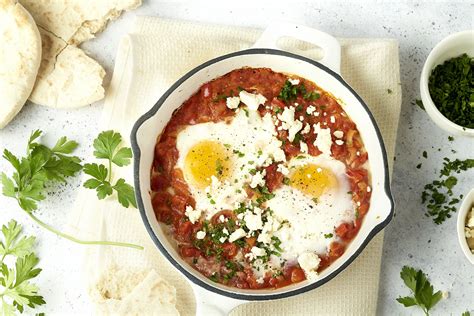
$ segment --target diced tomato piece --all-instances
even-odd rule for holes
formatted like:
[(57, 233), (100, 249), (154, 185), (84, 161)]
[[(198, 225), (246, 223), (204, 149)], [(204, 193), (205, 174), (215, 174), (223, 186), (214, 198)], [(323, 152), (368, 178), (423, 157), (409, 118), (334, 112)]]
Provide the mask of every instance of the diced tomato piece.
[(182, 170), (178, 168), (174, 168), (171, 175), (171, 185), (175, 191), (176, 194), (186, 197), (191, 197), (188, 186), (184, 178)]
[(219, 219), (221, 215), (225, 218), (223, 219), (231, 219), (235, 220), (236, 218), (236, 216), (233, 211), (229, 210), (222, 210), (213, 215), (211, 219), (211, 223), (214, 225), (220, 223), (220, 221)]
[(165, 175), (161, 174), (157, 175), (154, 175), (151, 179), (151, 190), (154, 191), (161, 191), (166, 189), (169, 185), (169, 183)]
[(160, 191), (155, 193), (152, 199), (152, 204), (154, 209), (164, 206), (169, 207), (170, 203), (172, 197), (171, 194), (165, 191)]
[(189, 241), (191, 238), (191, 234), (193, 230), (193, 225), (191, 222), (187, 221), (180, 223), (176, 233), (176, 237), (180, 239), (182, 241)]
[(197, 248), (190, 246), (183, 246), (181, 247), (180, 248), (180, 252), (183, 257), (197, 257), (201, 255), (201, 252)]
[(171, 199), (171, 209), (176, 212), (182, 214), (184, 214), (188, 200), (187, 198), (179, 195), (174, 195)]
[(256, 237), (248, 237), (250, 238), (246, 238), (246, 242), (248, 249), (251, 249), (254, 245), (255, 247), (256, 241)]
[(278, 166), (275, 163), (265, 168), (266, 172), (266, 177), (265, 175), (266, 183), (266, 184), (270, 192), (272, 192), (281, 186), (284, 178), (283, 174), (277, 171)]
[(359, 228), (354, 226), (354, 224), (350, 223), (341, 223), (335, 230), (337, 236), (344, 240), (348, 241), (354, 238), (357, 233)]
[(338, 242), (332, 242), (330, 245), (330, 249), (329, 253), (330, 257), (334, 258), (334, 259), (339, 257), (343, 254), (345, 250), (345, 246), (342, 244)]
[(306, 279), (305, 274), (303, 269), (295, 267), (292, 271), (291, 274), (291, 282), (293, 283), (297, 283), (302, 281)]
[(233, 243), (227, 242), (222, 245), (224, 257), (227, 259), (231, 259), (237, 255), (239, 248), (238, 250), (238, 246)]
[(291, 142), (287, 141), (286, 141), (283, 147), (288, 159), (289, 159), (299, 154), (300, 151), (298, 147), (292, 144)]

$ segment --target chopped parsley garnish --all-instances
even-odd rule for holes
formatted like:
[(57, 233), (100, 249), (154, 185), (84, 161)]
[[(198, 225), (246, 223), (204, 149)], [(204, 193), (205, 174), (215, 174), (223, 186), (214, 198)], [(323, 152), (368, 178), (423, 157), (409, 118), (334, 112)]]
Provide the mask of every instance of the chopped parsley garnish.
[(448, 136), (448, 141), (452, 142), (453, 140), (454, 142), (454, 137), (452, 136)]
[(288, 177), (284, 177), (283, 180), (283, 184), (288, 185), (290, 184), (290, 179)]
[(316, 198), (312, 198), (312, 200), (316, 205), (318, 202), (318, 198), (314, 197)]
[(318, 92), (314, 91), (312, 92), (307, 92), (303, 97), (305, 100), (314, 101), (320, 98), (320, 94)]
[(452, 190), (457, 183), (457, 178), (451, 175), (453, 173), (458, 173), (474, 167), (474, 159), (459, 160), (459, 159), (452, 161), (444, 157), (443, 168), (440, 172), (440, 179), (425, 185), (424, 190), (421, 195), (422, 203), (426, 205), (428, 209), (425, 215), (433, 218), (433, 221), (437, 224), (443, 223), (446, 219), (451, 217), (451, 214), (457, 211), (456, 204), (462, 199), (462, 195), (458, 197), (453, 198), (453, 192)]
[(328, 239), (333, 237), (333, 234), (331, 233), (326, 233), (328, 234), (324, 234), (324, 236), (327, 240)]
[(209, 279), (213, 281), (214, 282), (218, 282), (218, 275), (215, 271), (213, 274), (212, 273), (210, 277), (209, 275)]
[(216, 172), (219, 177), (221, 177), (223, 174), (223, 167), (221, 159), (217, 159), (216, 162)]
[(415, 167), (418, 169), (420, 169), (422, 167), (422, 163), (420, 163)]
[(233, 153), (238, 155), (239, 158), (241, 158), (245, 156), (246, 155), (238, 150), (235, 150), (234, 148)]
[(415, 103), (420, 109), (425, 110), (424, 106), (421, 100), (420, 99), (416, 99), (415, 102)]
[(451, 121), (461, 126), (474, 129), (474, 58), (465, 54), (462, 55), (448, 60), (442, 64), (435, 67), (429, 78), (428, 86), (431, 97), (435, 105), (442, 114)]
[(424, 158), (427, 158), (427, 152), (425, 151), (424, 150), (422, 154)]
[(390, 94), (392, 93), (392, 90), (391, 89), (387, 89), (387, 93)]
[(298, 111), (302, 111), (303, 110), (303, 106), (301, 105), (297, 105), (299, 106), (296, 106), (295, 110)]

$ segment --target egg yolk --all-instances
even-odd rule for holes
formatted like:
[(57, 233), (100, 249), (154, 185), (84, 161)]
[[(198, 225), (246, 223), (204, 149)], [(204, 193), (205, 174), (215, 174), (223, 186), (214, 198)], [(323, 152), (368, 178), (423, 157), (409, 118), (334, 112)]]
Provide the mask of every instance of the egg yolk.
[(290, 185), (295, 188), (299, 190), (307, 195), (318, 198), (319, 197), (332, 188), (335, 188), (339, 185), (337, 179), (331, 170), (312, 164), (308, 164), (297, 168), (290, 175)]
[(211, 177), (214, 176), (221, 180), (228, 178), (231, 172), (231, 155), (228, 149), (220, 143), (213, 141), (202, 141), (193, 146), (185, 157), (185, 177), (190, 180), (196, 187), (201, 189), (205, 188), (211, 184)]

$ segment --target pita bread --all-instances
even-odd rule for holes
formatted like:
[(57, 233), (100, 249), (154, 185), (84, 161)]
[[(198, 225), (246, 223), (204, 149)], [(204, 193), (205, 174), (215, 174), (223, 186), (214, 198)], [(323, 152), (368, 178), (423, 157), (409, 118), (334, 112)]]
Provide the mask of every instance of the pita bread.
[(134, 9), (141, 5), (141, 0), (63, 0), (59, 1), (55, 0), (19, 0), (33, 16), (38, 25), (51, 32), (69, 44), (77, 45), (94, 37), (95, 34), (102, 31), (106, 26), (108, 22), (115, 19), (120, 16), (123, 11)]
[(16, 0), (0, 0), (0, 129), (6, 126), (16, 115), (21, 110), (32, 90), (41, 60), (41, 39), (36, 25), (30, 14)]
[(153, 270), (148, 272), (144, 271), (137, 272), (133, 270), (113, 268), (106, 272), (100, 279), (95, 288), (91, 290), (91, 296), (96, 305), (96, 314), (101, 315), (157, 315), (180, 315), (176, 308), (176, 289), (163, 279)]
[(116, 19), (125, 10), (131, 10), (141, 5), (141, 0), (64, 0), (60, 1), (54, 0), (19, 0), (31, 13), (40, 29), (42, 38), (45, 43), (42, 48), (43, 58), (37, 81), (30, 99), (33, 102), (45, 106), (61, 108), (72, 108), (84, 106), (100, 100), (104, 97), (104, 90), (102, 84), (105, 72), (101, 66), (75, 46), (89, 39), (93, 38), (95, 34), (102, 31), (110, 20)]
[(104, 90), (102, 83), (105, 76), (105, 71), (96, 61), (89, 57), (80, 49), (72, 45), (68, 45), (62, 40), (52, 34), (40, 28), (40, 31), (43, 45), (43, 57), (36, 84), (30, 98), (31, 101), (38, 104), (56, 108), (74, 108), (90, 104), (104, 98)]

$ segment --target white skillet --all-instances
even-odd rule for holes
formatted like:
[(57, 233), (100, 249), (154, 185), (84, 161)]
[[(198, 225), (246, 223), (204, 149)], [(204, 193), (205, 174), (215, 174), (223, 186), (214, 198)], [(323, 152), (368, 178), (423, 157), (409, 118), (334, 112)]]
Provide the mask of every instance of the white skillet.
[[(382, 137), (373, 117), (365, 103), (349, 85), (340, 76), (341, 47), (335, 38), (325, 33), (307, 27), (289, 24), (279, 24), (267, 28), (254, 46), (250, 49), (233, 53), (213, 59), (197, 67), (185, 75), (169, 88), (153, 107), (136, 122), (131, 134), (132, 147), (134, 154), (134, 176), (137, 201), (145, 227), (159, 250), (189, 281), (194, 290), (197, 304), (197, 315), (225, 315), (238, 305), (253, 301), (272, 300), (297, 295), (319, 287), (332, 279), (349, 265), (362, 251), (368, 243), (392, 218), (394, 205), (390, 190), (387, 159)], [(306, 281), (278, 289), (248, 290), (234, 288), (215, 283), (202, 275), (183, 260), (155, 217), (150, 198), (150, 172), (153, 160), (155, 143), (174, 111), (206, 82), (242, 67), (266, 67), (278, 72), (293, 74), (310, 80), (339, 99), (343, 108), (357, 125), (369, 155), (369, 163), (372, 180), (372, 190), (371, 205), (360, 230), (343, 255), (321, 273), (318, 280)], [(316, 45), (322, 49), (324, 56), (318, 61), (277, 49), (277, 41), (284, 37), (291, 37)]]

